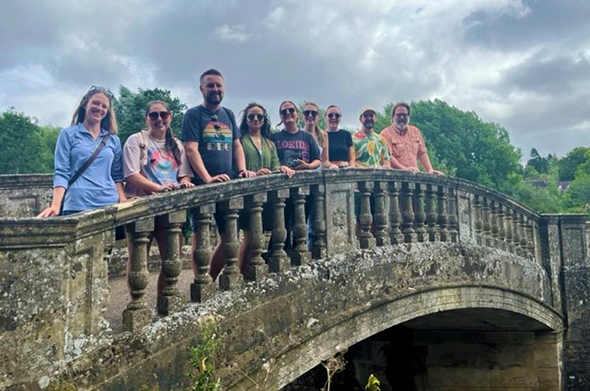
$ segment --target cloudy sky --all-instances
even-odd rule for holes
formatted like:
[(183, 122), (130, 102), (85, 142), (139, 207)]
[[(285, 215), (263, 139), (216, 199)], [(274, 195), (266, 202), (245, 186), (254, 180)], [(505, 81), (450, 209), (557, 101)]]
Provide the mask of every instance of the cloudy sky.
[(368, 104), (380, 109), (387, 103), (403, 100), (441, 99), (462, 110), (475, 111), (483, 120), (498, 122), (509, 130), (513, 142), (527, 155), (533, 146), (543, 155), (554, 152), (561, 156), (577, 145), (590, 146), (590, 0), (282, 0), (198, 0), (104, 0), (98, 1), (76, 0), (6, 0), (0, 15), (0, 110), (13, 107), (39, 119), (39, 123), (66, 126), (77, 101), (93, 83), (107, 86), (116, 93), (121, 84), (131, 89), (160, 87), (168, 89), (191, 107), (202, 101), (196, 85), (199, 73), (214, 66), (222, 71), (226, 81), (225, 105), (238, 113), (251, 100), (265, 105), (277, 123), (279, 102), (287, 99), (299, 102), (312, 99), (324, 107), (335, 103), (343, 109), (344, 125), (356, 128), (359, 108)]

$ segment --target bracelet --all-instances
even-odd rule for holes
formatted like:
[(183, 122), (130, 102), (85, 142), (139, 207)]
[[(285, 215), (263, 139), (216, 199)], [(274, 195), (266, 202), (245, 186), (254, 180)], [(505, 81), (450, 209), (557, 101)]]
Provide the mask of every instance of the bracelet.
[(239, 170), (238, 173), (238, 177), (243, 173), (244, 173), (245, 170)]

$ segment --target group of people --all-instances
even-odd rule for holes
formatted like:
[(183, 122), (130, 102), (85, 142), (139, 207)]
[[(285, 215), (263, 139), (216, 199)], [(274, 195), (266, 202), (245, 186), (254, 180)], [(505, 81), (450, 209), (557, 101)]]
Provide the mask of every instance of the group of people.
[[(152, 101), (147, 105), (145, 116), (147, 128), (129, 137), (123, 148), (117, 135), (117, 123), (112, 105), (113, 95), (107, 88), (94, 86), (82, 98), (73, 116), (71, 126), (60, 131), (56, 147), (52, 204), (41, 213), (39, 217), (66, 215), (125, 201), (134, 197), (211, 183), (228, 181), (235, 177), (246, 178), (280, 172), (291, 178), (297, 170), (352, 168), (393, 168), (418, 172), (418, 159), (428, 173), (443, 174), (432, 168), (420, 130), (410, 124), (410, 105), (401, 102), (392, 109), (392, 124), (379, 134), (373, 131), (377, 112), (369, 106), (360, 111), (361, 129), (352, 135), (339, 127), (342, 117), (341, 109), (335, 105), (328, 106), (325, 111), (326, 131), (319, 126), (320, 109), (314, 102), (306, 102), (301, 113), (293, 102), (284, 100), (279, 107), (282, 130), (272, 134), (270, 121), (265, 107), (253, 102), (243, 110), (239, 126), (233, 112), (221, 105), (224, 95), (224, 78), (219, 71), (210, 68), (199, 77), (203, 103), (186, 111), (183, 122), (181, 141), (175, 138), (170, 127), (173, 115), (165, 101)], [(224, 266), (223, 254), (219, 245), (213, 253), (209, 274), (215, 280)], [(222, 243), (226, 241), (224, 219), (216, 212), (215, 217)], [(239, 251), (238, 265), (241, 269), (248, 255), (245, 239)], [(160, 242), (161, 230), (157, 226), (151, 237)], [(240, 221), (246, 237), (250, 234), (246, 222)], [(299, 115), (303, 116), (304, 129), (299, 128)], [(191, 217), (192, 231), (196, 231), (196, 219)], [(194, 251), (197, 245), (193, 234), (192, 246)], [(157, 287), (160, 292), (163, 283), (161, 278)]]

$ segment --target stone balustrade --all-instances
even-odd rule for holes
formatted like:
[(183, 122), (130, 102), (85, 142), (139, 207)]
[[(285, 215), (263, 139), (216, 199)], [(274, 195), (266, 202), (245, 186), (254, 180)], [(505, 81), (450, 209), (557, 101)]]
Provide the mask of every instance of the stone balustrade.
[[(193, 259), (198, 273), (191, 287), (191, 300), (203, 303), (219, 290), (232, 290), (266, 275), (353, 250), (425, 242), (460, 242), (496, 248), (516, 255), (545, 268), (553, 284), (552, 305), (561, 312), (560, 261), (549, 244), (561, 220), (543, 217), (506, 196), (482, 186), (461, 179), (391, 170), (346, 169), (299, 172), (291, 180), (281, 174), (238, 180), (155, 195), (71, 216), (45, 219), (0, 217), (0, 268), (3, 298), (0, 308), (2, 331), (0, 342), (0, 360), (9, 374), (28, 359), (22, 347), (49, 351), (43, 359), (31, 364), (31, 369), (51, 367), (51, 362), (81, 354), (109, 329), (101, 314), (109, 299), (107, 266), (105, 259), (113, 245), (115, 227), (126, 226), (133, 244), (129, 281), (132, 297), (122, 316), (125, 331), (137, 332), (152, 321), (152, 313), (144, 298), (148, 283), (146, 244), (155, 222), (164, 227), (168, 250), (163, 254), (162, 271), (167, 285), (158, 299), (157, 312), (164, 317), (181, 309), (180, 294), (176, 285), (181, 266), (178, 251), (180, 227), (185, 220), (187, 210), (194, 209), (197, 225), (195, 235), (197, 246)], [(217, 211), (224, 216), (227, 238), (222, 248), (226, 263), (216, 286), (207, 273), (212, 253), (210, 239), (212, 216)], [(238, 218), (242, 210), (249, 211), (251, 232), (249, 243), (253, 256), (244, 266), (243, 275), (237, 267), (238, 239)], [(264, 245), (262, 208), (268, 208), (273, 223), (268, 249)], [(285, 208), (293, 208), (292, 222), (285, 221)], [(360, 207), (358, 219), (355, 215), (355, 196)], [(313, 211), (310, 220), (306, 219), (306, 208)], [(14, 345), (8, 341), (23, 341)]]

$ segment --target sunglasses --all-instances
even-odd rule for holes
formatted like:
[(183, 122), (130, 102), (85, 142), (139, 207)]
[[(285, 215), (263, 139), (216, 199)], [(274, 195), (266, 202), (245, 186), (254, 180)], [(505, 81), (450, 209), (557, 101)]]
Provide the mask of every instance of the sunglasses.
[(287, 109), (280, 110), (280, 114), (283, 116), (288, 115), (286, 114), (291, 114), (295, 113), (295, 108), (291, 107)]
[(338, 113), (330, 113), (326, 115), (330, 119), (334, 119), (332, 118), (339, 119), (341, 115)]
[(148, 117), (152, 120), (156, 121), (159, 117), (160, 118), (165, 121), (166, 120), (170, 117), (170, 112), (166, 111), (162, 111), (158, 112), (159, 111), (148, 112)]
[(264, 119), (264, 115), (262, 114), (255, 114), (251, 113), (253, 114), (248, 114), (248, 116), (247, 117), (249, 121), (253, 121), (255, 118), (259, 120), (258, 121), (262, 122)]
[(112, 92), (107, 88), (102, 86), (92, 85), (89, 90), (88, 92), (90, 93), (91, 92), (96, 91), (104, 93), (110, 100), (114, 99), (114, 96)]
[(318, 114), (318, 112), (313, 110), (306, 110), (304, 111), (303, 112), (304, 116), (306, 117), (311, 115), (314, 119)]

